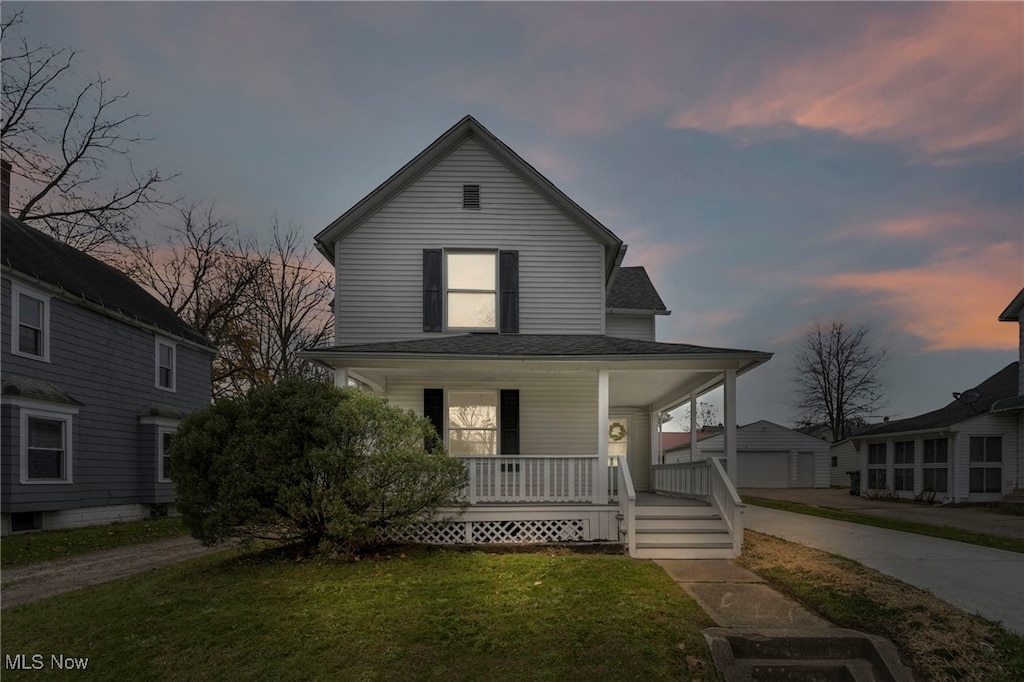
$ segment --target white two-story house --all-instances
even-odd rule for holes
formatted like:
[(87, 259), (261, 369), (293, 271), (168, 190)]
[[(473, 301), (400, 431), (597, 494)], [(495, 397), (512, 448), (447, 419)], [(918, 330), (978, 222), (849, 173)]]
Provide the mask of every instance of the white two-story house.
[[(770, 359), (769, 353), (656, 341), (655, 318), (669, 313), (643, 267), (622, 267), (627, 245), (473, 118), (468, 115), (316, 236), (317, 247), (336, 269), (335, 346), (308, 350), (305, 356), (334, 368), (337, 385), (358, 384), (387, 397), (392, 404), (429, 417), (452, 455), (464, 460), (469, 470), (468, 509), (455, 524), (425, 526), (419, 539), (431, 542), (607, 541), (626, 542), (635, 556), (734, 556), (742, 535), (738, 498), (724, 470), (735, 472), (736, 378)], [(724, 386), (725, 460), (658, 466), (660, 415)]]

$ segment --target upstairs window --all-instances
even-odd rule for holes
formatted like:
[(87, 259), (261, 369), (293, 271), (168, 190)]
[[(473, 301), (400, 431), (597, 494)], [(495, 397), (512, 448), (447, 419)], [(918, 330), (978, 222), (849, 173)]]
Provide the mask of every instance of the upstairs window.
[(156, 343), (156, 387), (163, 390), (172, 391), (176, 391), (176, 346), (174, 343), (157, 338)]
[(446, 252), (445, 257), (446, 285), (446, 328), (457, 330), (495, 330), (497, 322), (497, 254), (493, 252)]
[(12, 288), (12, 310), (13, 318), (12, 329), (17, 330), (12, 336), (12, 353), (20, 356), (49, 361), (49, 298), (16, 284)]

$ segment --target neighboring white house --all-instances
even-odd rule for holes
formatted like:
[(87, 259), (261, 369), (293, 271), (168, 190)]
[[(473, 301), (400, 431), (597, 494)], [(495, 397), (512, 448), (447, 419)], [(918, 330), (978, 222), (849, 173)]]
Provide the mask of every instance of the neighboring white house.
[[(787, 488), (803, 487), (810, 488), (830, 487), (830, 445), (825, 441), (765, 420), (760, 421), (737, 428), (738, 487)], [(666, 453), (666, 462), (686, 462), (724, 456), (724, 434), (719, 434), (697, 441), (695, 449), (685, 445)]]
[[(943, 408), (907, 419), (890, 422), (863, 432), (854, 437), (860, 447), (861, 490), (863, 495), (891, 495), (907, 498), (925, 498), (940, 502), (995, 502), (1021, 488), (1024, 432), (1024, 368), (1019, 360), (1008, 365), (975, 387), (954, 393), (954, 399)], [(1024, 360), (1024, 292), (1023, 288), (1000, 316), (1001, 321), (1017, 322), (1021, 329), (1019, 358)], [(964, 388), (951, 385), (950, 390)]]
[[(627, 542), (634, 554), (643, 529), (643, 492), (658, 489), (710, 500), (730, 527), (730, 555), (735, 553), (739, 537), (734, 489), (712, 464), (661, 469), (651, 463), (659, 448), (660, 415), (719, 387), (724, 387), (726, 432), (735, 439), (736, 378), (770, 359), (770, 353), (655, 342), (655, 316), (669, 314), (643, 268), (621, 267), (627, 245), (469, 115), (316, 236), (317, 247), (336, 269), (335, 346), (307, 350), (305, 356), (334, 369), (337, 385), (356, 383), (387, 397), (391, 403), (429, 417), (452, 455), (464, 460), (470, 473), (469, 508), (455, 525), (424, 527), (421, 539), (438, 542), (609, 540)], [(669, 543), (651, 530), (648, 544)], [(725, 456), (736, 458), (733, 442)]]
[(852, 483), (849, 472), (860, 472), (860, 451), (856, 442), (851, 437), (830, 445), (830, 486), (848, 488)]

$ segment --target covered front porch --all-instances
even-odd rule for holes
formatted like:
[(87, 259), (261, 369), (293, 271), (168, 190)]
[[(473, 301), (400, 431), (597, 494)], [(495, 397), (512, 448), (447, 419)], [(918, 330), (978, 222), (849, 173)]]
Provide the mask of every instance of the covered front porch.
[[(308, 352), (308, 356), (333, 367), (337, 386), (357, 385), (387, 397), (391, 403), (431, 419), (451, 454), (467, 464), (468, 484), (463, 494), (469, 506), (458, 518), (442, 524), (426, 524), (418, 539), (425, 542), (546, 542), (591, 541), (623, 542), (635, 557), (667, 544), (666, 533), (685, 530), (692, 515), (676, 512), (668, 519), (647, 519), (654, 495), (676, 497), (676, 506), (706, 506), (726, 527), (730, 555), (738, 550), (741, 530), (739, 499), (725, 471), (735, 472), (736, 377), (769, 359), (769, 354), (649, 342), (613, 343), (601, 353), (530, 355), (503, 352), (502, 337), (453, 337), (488, 352), (435, 353), (435, 340), (334, 348)], [(720, 387), (724, 390), (725, 460), (675, 465), (659, 465), (661, 414), (689, 402), (693, 410), (700, 395)], [(701, 504), (679, 502), (683, 497)]]

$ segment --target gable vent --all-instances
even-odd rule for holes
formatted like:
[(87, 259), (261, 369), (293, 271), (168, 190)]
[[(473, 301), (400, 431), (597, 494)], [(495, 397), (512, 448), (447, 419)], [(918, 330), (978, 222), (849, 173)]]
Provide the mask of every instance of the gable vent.
[(480, 209), (480, 184), (463, 184), (463, 209)]

